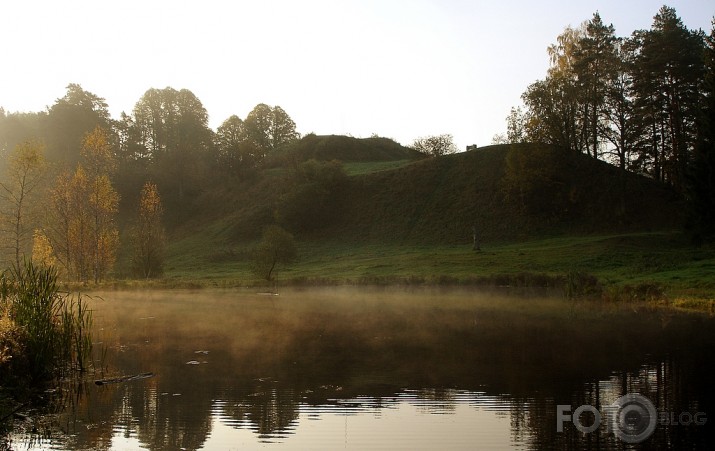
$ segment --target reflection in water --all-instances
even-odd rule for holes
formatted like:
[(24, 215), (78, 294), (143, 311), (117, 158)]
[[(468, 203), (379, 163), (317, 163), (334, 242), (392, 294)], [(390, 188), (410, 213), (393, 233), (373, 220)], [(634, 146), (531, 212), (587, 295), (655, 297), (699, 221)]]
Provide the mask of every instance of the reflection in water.
[[(593, 405), (600, 411), (624, 394), (637, 392), (651, 399), (658, 412), (704, 412), (715, 417), (712, 358), (715, 353), (714, 320), (695, 315), (667, 315), (654, 311), (635, 312), (613, 306), (574, 305), (558, 299), (501, 296), (463, 291), (416, 290), (407, 292), (356, 289), (288, 291), (275, 299), (237, 292), (194, 292), (106, 293), (94, 304), (97, 335), (110, 344), (109, 367), (117, 374), (156, 373), (154, 378), (99, 387), (89, 382), (61, 391), (66, 409), (53, 418), (54, 430), (48, 439), (19, 432), (12, 439), (23, 448), (90, 449), (218, 449), (273, 446), (297, 449), (477, 449), (631, 449), (603, 425), (595, 433), (581, 434), (570, 421), (557, 433), (557, 405)], [(712, 421), (703, 425), (658, 425), (652, 437), (634, 449), (707, 448), (713, 434)]]

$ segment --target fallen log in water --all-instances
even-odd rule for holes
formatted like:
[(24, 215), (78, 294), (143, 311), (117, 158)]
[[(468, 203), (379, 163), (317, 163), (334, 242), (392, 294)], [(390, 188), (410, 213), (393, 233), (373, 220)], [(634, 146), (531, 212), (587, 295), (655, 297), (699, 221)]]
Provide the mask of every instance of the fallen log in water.
[(95, 380), (95, 385), (103, 385), (117, 383), (121, 383), (150, 378), (155, 376), (155, 374), (150, 372), (142, 373), (136, 375), (124, 376), (116, 378), (105, 379), (99, 380)]

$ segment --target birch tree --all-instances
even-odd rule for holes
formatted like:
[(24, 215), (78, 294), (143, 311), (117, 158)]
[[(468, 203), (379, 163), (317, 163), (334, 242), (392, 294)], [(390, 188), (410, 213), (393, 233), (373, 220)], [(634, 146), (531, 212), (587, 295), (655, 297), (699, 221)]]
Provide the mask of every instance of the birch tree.
[(160, 196), (156, 185), (151, 182), (146, 182), (142, 189), (138, 213), (137, 223), (133, 232), (133, 243), (134, 251), (132, 264), (135, 275), (146, 278), (157, 277), (163, 273), (165, 234), (162, 222), (163, 209)]
[(29, 244), (32, 237), (34, 215), (33, 210), (33, 198), (44, 177), (45, 169), (45, 162), (43, 154), (43, 145), (36, 141), (26, 141), (16, 146), (9, 158), (5, 180), (0, 183), (0, 198), (3, 202), (3, 226), (2, 230), (8, 242), (8, 247), (11, 251), (14, 263), (19, 268), (21, 264), (21, 258), (28, 249)]

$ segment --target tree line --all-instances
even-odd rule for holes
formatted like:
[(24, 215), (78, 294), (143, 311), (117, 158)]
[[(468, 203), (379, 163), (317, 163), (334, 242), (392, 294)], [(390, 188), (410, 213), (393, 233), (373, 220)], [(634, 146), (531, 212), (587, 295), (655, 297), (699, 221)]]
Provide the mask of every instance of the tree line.
[(137, 102), (131, 114), (122, 113), (118, 120), (111, 119), (106, 100), (71, 83), (64, 95), (45, 111), (34, 113), (9, 113), (0, 108), (0, 151), (4, 157), (0, 166), (1, 235), (6, 263), (20, 267), (23, 257), (31, 255), (40, 262), (59, 266), (69, 280), (100, 281), (110, 273), (116, 261), (120, 235), (131, 241), (131, 269), (136, 276), (151, 277), (160, 275), (162, 270), (164, 234), (162, 220), (165, 205), (178, 216), (187, 212), (186, 206), (204, 190), (226, 178), (254, 171), (272, 151), (299, 138), (294, 122), (282, 108), (259, 104), (243, 119), (233, 114), (215, 132), (208, 127), (208, 114), (199, 99), (189, 89), (148, 89)]
[(551, 144), (613, 163), (622, 169), (646, 175), (671, 186), (690, 200), (690, 223), (698, 235), (713, 234), (715, 198), (715, 140), (713, 128), (715, 108), (715, 20), (709, 36), (701, 30), (689, 30), (672, 7), (663, 6), (655, 16), (650, 29), (634, 31), (630, 37), (617, 37), (613, 25), (604, 23), (598, 12), (577, 28), (567, 27), (548, 50), (550, 65), (546, 77), (531, 84), (522, 95), (524, 108), (514, 107), (507, 118), (506, 136), (495, 136), (495, 142), (534, 142)]

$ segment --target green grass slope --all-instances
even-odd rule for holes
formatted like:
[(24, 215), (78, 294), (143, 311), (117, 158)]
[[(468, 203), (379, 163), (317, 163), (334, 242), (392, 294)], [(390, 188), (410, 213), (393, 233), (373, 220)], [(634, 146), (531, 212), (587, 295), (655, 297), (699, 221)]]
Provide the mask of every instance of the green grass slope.
[[(223, 237), (229, 245), (255, 240), (265, 226), (277, 223), (295, 234), (299, 240), (433, 244), (463, 244), (471, 242), (474, 225), (482, 242), (502, 242), (568, 234), (593, 234), (671, 230), (680, 227), (684, 208), (681, 200), (672, 190), (645, 177), (621, 171), (613, 166), (584, 155), (544, 146), (523, 144), (508, 146), (493, 146), (437, 158), (405, 159), (406, 154), (400, 150), (390, 155), (394, 159), (356, 162), (360, 157), (351, 157), (353, 162), (344, 165), (348, 176), (343, 182), (331, 177), (314, 176), (310, 181), (299, 175), (300, 165), (268, 169), (241, 184), (227, 187), (220, 192), (212, 193), (202, 203), (208, 210), (198, 215), (191, 229), (198, 233), (215, 221), (223, 223)], [(347, 141), (364, 150), (365, 142), (348, 137)], [(388, 158), (381, 148), (373, 156)]]
[(384, 171), (354, 177), (340, 202), (343, 207), (336, 223), (325, 236), (339, 236), (345, 239), (394, 242), (458, 244), (471, 242), (474, 224), (483, 241), (523, 240), (548, 235), (664, 230), (679, 226), (683, 208), (677, 196), (670, 190), (646, 178), (620, 171), (612, 166), (583, 155), (535, 145), (513, 146), (493, 146), (434, 159), (427, 159), (390, 171)]

